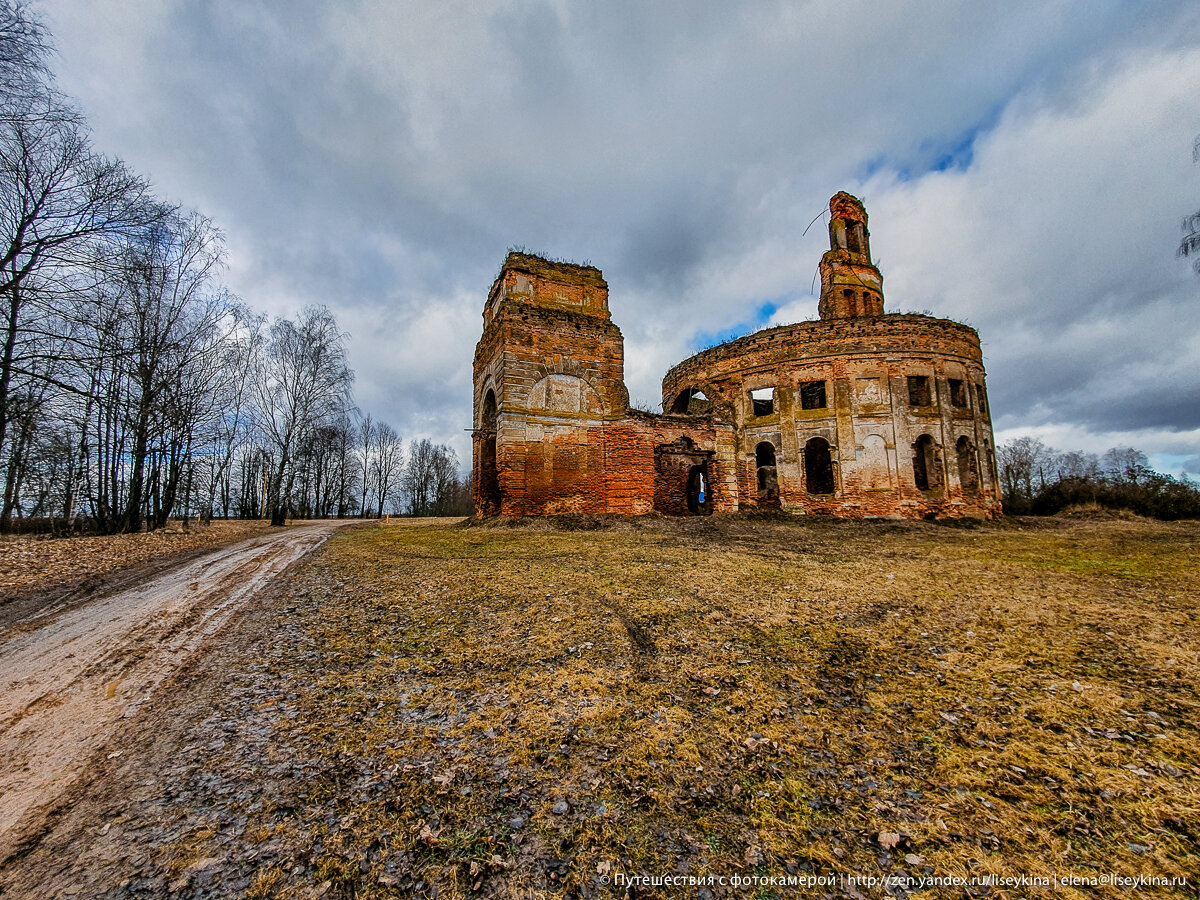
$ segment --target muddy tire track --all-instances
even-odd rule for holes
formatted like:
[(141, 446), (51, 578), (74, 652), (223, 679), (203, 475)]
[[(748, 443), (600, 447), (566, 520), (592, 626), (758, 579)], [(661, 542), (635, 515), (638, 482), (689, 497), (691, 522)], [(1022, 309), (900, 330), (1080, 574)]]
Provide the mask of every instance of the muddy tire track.
[(46, 617), (33, 616), (0, 634), (0, 861), (11, 857), (40, 832), (41, 826), (121, 720), (152, 704), (155, 688), (174, 672), (249, 599), (346, 523), (329, 521), (296, 525), (272, 535), (220, 548), (160, 573), (146, 581), (109, 592)]

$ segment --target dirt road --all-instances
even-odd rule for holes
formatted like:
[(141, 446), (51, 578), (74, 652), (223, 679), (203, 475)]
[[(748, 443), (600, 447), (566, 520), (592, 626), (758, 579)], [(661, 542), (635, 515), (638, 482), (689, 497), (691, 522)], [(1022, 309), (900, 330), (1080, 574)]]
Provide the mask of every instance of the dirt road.
[(241, 606), (280, 573), (324, 541), (342, 522), (329, 521), (294, 525), (287, 530), (219, 549), (165, 572), (140, 585), (99, 597), (80, 606), (39, 613), (0, 631), (0, 860), (12, 853), (39, 825), (121, 719), (132, 716), (149, 701), (156, 686), (174, 671)]

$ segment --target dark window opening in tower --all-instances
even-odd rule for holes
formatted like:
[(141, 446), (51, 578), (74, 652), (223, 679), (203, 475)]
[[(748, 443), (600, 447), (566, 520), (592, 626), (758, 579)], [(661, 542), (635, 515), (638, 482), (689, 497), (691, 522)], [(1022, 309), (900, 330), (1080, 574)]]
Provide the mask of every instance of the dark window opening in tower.
[(948, 379), (948, 383), (951, 405), (956, 408), (966, 408), (968, 405), (968, 399), (964, 381), (957, 379)]
[(860, 235), (861, 224), (851, 220), (847, 220), (845, 224), (845, 229), (847, 246), (847, 250), (852, 253), (858, 254), (862, 252), (861, 243), (861, 233)]
[(977, 455), (974, 446), (966, 435), (959, 438), (956, 444), (957, 467), (960, 484), (964, 495), (975, 496), (978, 492), (979, 481)]
[(805, 444), (804, 457), (806, 490), (811, 494), (834, 494), (834, 483), (830, 445), (824, 438), (816, 437), (811, 439)]
[(932, 400), (930, 388), (930, 380), (928, 376), (907, 376), (907, 382), (910, 406), (919, 407), (926, 407), (932, 405)]
[(940, 490), (942, 483), (941, 474), (936, 455), (935, 443), (930, 435), (923, 433), (913, 445), (913, 462), (914, 480), (917, 488), (922, 491)]
[(987, 415), (985, 393), (983, 385), (977, 384), (975, 386), (977, 405), (977, 410), (980, 415)]
[(765, 416), (772, 415), (775, 410), (775, 389), (771, 387), (750, 390), (752, 409), (753, 416)]
[(801, 407), (805, 410), (818, 409), (823, 409), (827, 407), (825, 380), (804, 382), (800, 384)]

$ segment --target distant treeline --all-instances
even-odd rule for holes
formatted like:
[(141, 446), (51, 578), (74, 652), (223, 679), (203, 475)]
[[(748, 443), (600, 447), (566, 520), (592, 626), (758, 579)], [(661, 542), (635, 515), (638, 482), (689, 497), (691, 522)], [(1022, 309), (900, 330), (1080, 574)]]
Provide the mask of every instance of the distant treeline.
[(1146, 454), (1134, 448), (1113, 448), (1100, 455), (1075, 451), (1057, 451), (1034, 438), (1026, 437), (1013, 440), (999, 446), (997, 453), (1005, 513), (1019, 515), (1052, 515), (1069, 507), (1093, 504), (1106, 508), (1128, 510), (1139, 515), (1168, 520), (1200, 517), (1200, 488), (1185, 476), (1180, 480), (1151, 469)]
[(37, 519), (58, 528), (119, 532), (159, 528), (173, 516), (269, 517), (279, 525), (288, 517), (375, 515), (387, 512), (432, 515), (470, 511), (469, 490), (458, 474), (458, 460), (449, 448), (420, 439), (405, 449), (394, 428), (361, 414), (353, 404), (344, 337), (328, 308), (313, 307), (269, 323), (219, 282), (227, 253), (222, 235), (209, 218), (156, 198), (146, 179), (93, 148), (84, 117), (57, 89), (48, 66), (51, 42), (42, 22), (19, 0), (0, 0), (0, 477), (0, 531)]

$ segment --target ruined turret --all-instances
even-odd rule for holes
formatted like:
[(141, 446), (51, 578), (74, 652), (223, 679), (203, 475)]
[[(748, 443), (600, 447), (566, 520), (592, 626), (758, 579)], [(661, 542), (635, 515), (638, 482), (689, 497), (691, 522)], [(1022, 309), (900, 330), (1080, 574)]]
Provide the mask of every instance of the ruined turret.
[(821, 319), (883, 315), (882, 276), (871, 260), (865, 208), (857, 198), (845, 192), (839, 192), (830, 199), (829, 208), (831, 215), (829, 230), (831, 249), (824, 254), (820, 262), (821, 290), (819, 312)]

